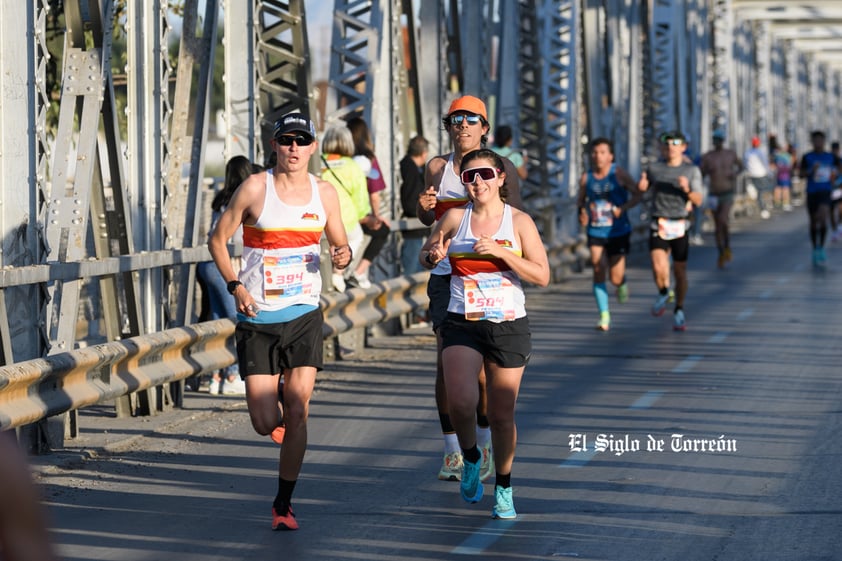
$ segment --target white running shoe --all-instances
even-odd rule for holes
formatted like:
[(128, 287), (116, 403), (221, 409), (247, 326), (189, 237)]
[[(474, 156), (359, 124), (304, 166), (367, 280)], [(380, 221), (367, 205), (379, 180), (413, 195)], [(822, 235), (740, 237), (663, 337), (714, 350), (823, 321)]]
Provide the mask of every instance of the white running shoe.
[(463, 458), (461, 452), (457, 451), (449, 454), (445, 454), (441, 468), (438, 474), (438, 479), (446, 481), (460, 481), (461, 479), (463, 466)]
[(230, 381), (226, 379), (222, 387), (222, 395), (245, 395), (245, 383), (243, 379), (238, 376), (234, 380)]

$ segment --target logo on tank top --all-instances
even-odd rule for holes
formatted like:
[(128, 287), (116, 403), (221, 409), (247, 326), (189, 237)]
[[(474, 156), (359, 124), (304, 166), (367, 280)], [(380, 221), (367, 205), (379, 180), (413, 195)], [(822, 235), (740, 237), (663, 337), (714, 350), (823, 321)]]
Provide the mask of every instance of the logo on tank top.
[(502, 247), (510, 249), (513, 248), (513, 243), (511, 240), (505, 239), (495, 239), (494, 241), (499, 245)]
[(302, 214), (301, 219), (304, 220), (313, 220), (318, 221), (319, 219), (319, 215), (315, 213), (312, 213), (306, 212)]

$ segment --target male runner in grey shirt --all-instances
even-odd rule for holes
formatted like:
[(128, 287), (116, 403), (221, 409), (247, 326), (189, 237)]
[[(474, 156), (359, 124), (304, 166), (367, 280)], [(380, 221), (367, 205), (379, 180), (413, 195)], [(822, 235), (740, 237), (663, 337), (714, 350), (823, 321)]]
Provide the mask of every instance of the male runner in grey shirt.
[(686, 264), (689, 252), (688, 222), (687, 218), (692, 204), (701, 205), (702, 176), (699, 168), (683, 159), (687, 145), (685, 136), (679, 131), (672, 131), (661, 136), (661, 141), (666, 147), (666, 161), (651, 163), (642, 174), (638, 187), (642, 193), (652, 188), (653, 192), (651, 211), (652, 218), (649, 247), (655, 281), (659, 292), (651, 311), (654, 316), (663, 315), (669, 296), (670, 268), (670, 253), (673, 261), (673, 271), (676, 281), (675, 294), (674, 327), (675, 331), (684, 331), (686, 327), (683, 306), (688, 286)]

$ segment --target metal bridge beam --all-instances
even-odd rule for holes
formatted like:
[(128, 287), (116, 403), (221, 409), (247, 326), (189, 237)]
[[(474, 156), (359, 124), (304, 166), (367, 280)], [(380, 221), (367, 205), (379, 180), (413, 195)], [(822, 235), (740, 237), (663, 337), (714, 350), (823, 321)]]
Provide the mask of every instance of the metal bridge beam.
[(311, 67), (304, 4), (303, 0), (255, 0), (257, 4), (257, 30), (258, 38), (256, 62), (257, 66), (259, 104), (257, 120), (260, 124), (262, 142), (257, 157), (270, 154), (269, 146), (274, 122), (287, 113), (299, 111), (309, 115), (315, 119), (315, 108), (312, 103), (313, 92), (310, 74)]
[[(1, 2), (0, 7), (0, 89), (3, 96), (0, 106), (0, 194), (2, 201), (0, 212), (0, 234), (2, 238), (0, 264), (3, 268), (27, 266), (42, 263), (47, 253), (43, 237), (49, 186), (46, 166), (50, 153), (46, 117), (50, 102), (46, 79), (46, 68), (49, 57), (47, 49), (46, 25), (48, 6), (45, 1), (32, 0), (27, 2)], [(39, 285), (10, 287), (0, 290), (0, 365), (40, 357), (49, 342), (44, 322), (46, 294)]]
[(263, 163), (258, 154), (260, 145), (259, 125), (256, 104), (257, 93), (256, 50), (255, 1), (225, 0), (224, 11), (224, 41), (225, 71), (224, 75), (225, 103), (224, 113), (225, 123), (225, 161), (237, 155), (243, 155), (253, 162)]

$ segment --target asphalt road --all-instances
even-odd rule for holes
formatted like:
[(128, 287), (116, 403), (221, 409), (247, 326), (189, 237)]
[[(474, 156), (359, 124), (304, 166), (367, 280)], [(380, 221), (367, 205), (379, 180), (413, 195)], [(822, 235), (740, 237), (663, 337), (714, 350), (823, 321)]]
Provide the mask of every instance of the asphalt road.
[(374, 340), (371, 347), (352, 360), (331, 364), (320, 377), (311, 407), (310, 446), (293, 500), (301, 529), (292, 533), (271, 533), (269, 514), (277, 483), (278, 446), (252, 432), (242, 398), (189, 393), (184, 410), (148, 419), (114, 419), (109, 408), (93, 408), (82, 414), (82, 436), (51, 456), (33, 459), (52, 521), (55, 541), (63, 559), (131, 561), (173, 559), (184, 561), (268, 560), (442, 560), (478, 556), (502, 560), (746, 560), (785, 561), (842, 559), (840, 368), (842, 361), (842, 244), (829, 246), (829, 269), (815, 272), (810, 265), (805, 211), (800, 208), (767, 221), (746, 220), (733, 240), (735, 260), (729, 270), (717, 271), (709, 234), (703, 247), (691, 247), (686, 333), (672, 332), (670, 314), (654, 319), (648, 311), (655, 294), (644, 253), (635, 254), (628, 274), (632, 299), (622, 307), (612, 299), (613, 328), (607, 335), (593, 330), (597, 317), (588, 273), (527, 296), (536, 350), (523, 382), (518, 408), (519, 443), (513, 476), (518, 519), (510, 522), (490, 520), (491, 499), (473, 506), (460, 501), (457, 484), (436, 480), (442, 446), (432, 392), (433, 337), (421, 328), (401, 336)]

